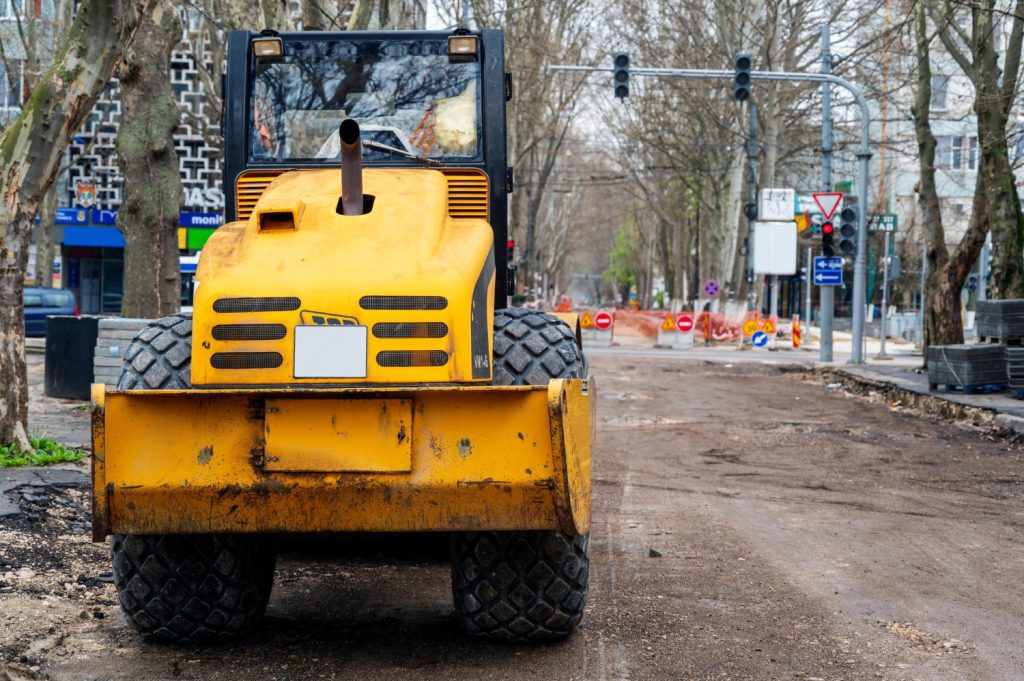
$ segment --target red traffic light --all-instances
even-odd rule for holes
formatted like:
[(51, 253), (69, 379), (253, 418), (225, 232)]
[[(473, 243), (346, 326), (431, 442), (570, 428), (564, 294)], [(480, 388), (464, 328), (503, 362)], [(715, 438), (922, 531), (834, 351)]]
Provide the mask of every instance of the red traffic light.
[(828, 235), (833, 233), (834, 227), (831, 222), (827, 222), (822, 225), (822, 233)]
[(509, 239), (507, 242), (507, 248), (511, 249), (515, 248), (516, 244), (515, 240)]

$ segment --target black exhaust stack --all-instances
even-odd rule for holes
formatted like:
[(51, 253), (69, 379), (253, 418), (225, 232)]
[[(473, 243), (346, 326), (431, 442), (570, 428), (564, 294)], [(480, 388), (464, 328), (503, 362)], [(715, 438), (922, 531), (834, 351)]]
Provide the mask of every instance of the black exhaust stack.
[(374, 196), (363, 195), (362, 170), (362, 148), (360, 127), (355, 119), (347, 118), (339, 126), (342, 195), (336, 210), (339, 214), (347, 216), (356, 216), (371, 212)]

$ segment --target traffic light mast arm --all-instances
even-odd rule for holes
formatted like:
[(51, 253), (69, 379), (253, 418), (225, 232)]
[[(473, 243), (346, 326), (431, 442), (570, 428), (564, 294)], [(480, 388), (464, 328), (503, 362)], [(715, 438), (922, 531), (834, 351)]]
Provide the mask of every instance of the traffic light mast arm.
[[(855, 339), (863, 339), (866, 311), (866, 283), (867, 265), (866, 261), (868, 165), (871, 156), (870, 143), (870, 113), (866, 100), (858, 87), (851, 82), (829, 73), (816, 73), (751, 71), (751, 80), (829, 83), (843, 88), (852, 94), (860, 109), (861, 139), (858, 154), (858, 197), (859, 227), (857, 237), (857, 250), (854, 262), (853, 319), (853, 335)], [(630, 75), (643, 76), (707, 79), (722, 78), (732, 80), (736, 71), (721, 70), (642, 68), (635, 67), (630, 69)], [(558, 71), (593, 72), (613, 72), (613, 68), (573, 65), (551, 65), (551, 69)], [(863, 361), (861, 347), (854, 347), (852, 355), (855, 364)]]

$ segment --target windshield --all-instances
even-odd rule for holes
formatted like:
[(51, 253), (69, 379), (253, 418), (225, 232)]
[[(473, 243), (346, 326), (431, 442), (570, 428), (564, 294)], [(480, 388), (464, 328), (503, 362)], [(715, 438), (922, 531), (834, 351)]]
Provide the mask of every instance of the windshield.
[[(255, 61), (250, 116), (249, 160), (253, 162), (327, 161), (339, 158), (338, 126), (346, 116), (357, 120), (363, 132), (363, 137), (413, 154), (437, 158), (476, 159), (479, 155), (480, 126), (478, 85), (479, 63), (449, 63), (446, 39), (371, 41), (285, 41), (285, 57), (269, 62)], [(393, 152), (364, 148), (364, 161), (396, 161), (402, 158)]]

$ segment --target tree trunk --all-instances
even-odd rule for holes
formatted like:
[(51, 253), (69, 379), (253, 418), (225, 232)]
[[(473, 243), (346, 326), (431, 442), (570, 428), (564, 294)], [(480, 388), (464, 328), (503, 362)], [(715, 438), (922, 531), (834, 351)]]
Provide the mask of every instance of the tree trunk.
[(121, 206), (117, 218), (118, 227), (125, 237), (125, 263), (122, 314), (129, 317), (158, 318), (176, 313), (180, 308), (180, 269), (177, 234), (180, 204), (183, 192), (177, 155), (171, 137), (181, 117), (170, 84), (170, 54), (182, 35), (178, 14), (169, 0), (159, 0), (151, 16), (141, 20), (136, 39), (126, 52), (119, 72), (122, 114), (116, 142), (119, 165), (126, 178)]
[(1007, 121), (994, 97), (985, 97), (979, 89), (975, 106), (980, 147), (978, 186), (984, 186), (988, 201), (982, 204), (974, 200), (974, 208), (985, 212), (992, 234), (992, 250), (994, 254), (992, 272), (992, 294), (994, 298), (1017, 298), (1024, 295), (1024, 278), (1022, 242), (1022, 217), (1019, 198), (1014, 175), (1009, 159), (1006, 138)]
[(74, 23), (49, 70), (36, 86), (17, 119), (0, 135), (0, 165), (4, 170), (0, 180), (0, 298), (6, 303), (0, 306), (0, 443), (12, 443), (27, 449), (27, 381), (24, 351), (23, 283), (26, 274), (28, 250), (36, 213), (43, 195), (53, 183), (66, 147), (80, 127), (107, 83), (122, 52), (133, 36), (140, 15), (148, 12), (151, 0), (83, 0)]
[(940, 287), (949, 258), (935, 180), (935, 164), (936, 142), (930, 123), (931, 80), (930, 49), (925, 10), (922, 2), (916, 6), (914, 27), (917, 68), (917, 90), (913, 112), (918, 148), (919, 173), (918, 200), (922, 230), (927, 248), (927, 275), (925, 291), (923, 344), (926, 349), (928, 345), (959, 343), (963, 341), (963, 330), (959, 310), (959, 290), (951, 291)]
[(53, 266), (55, 253), (53, 236), (55, 220), (57, 197), (56, 187), (54, 183), (46, 192), (41, 202), (39, 210), (39, 225), (36, 243), (36, 256), (34, 278), (37, 286), (51, 287), (53, 280)]

